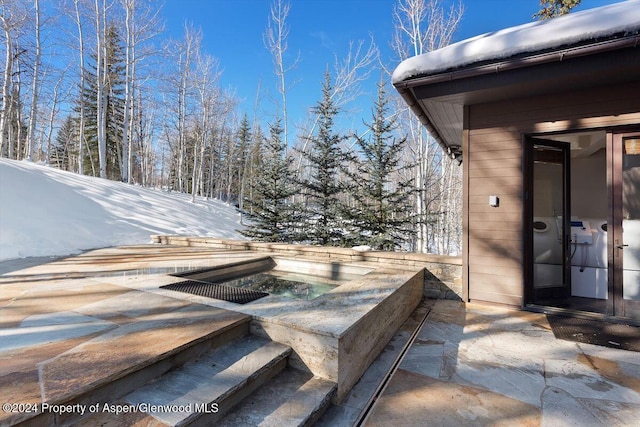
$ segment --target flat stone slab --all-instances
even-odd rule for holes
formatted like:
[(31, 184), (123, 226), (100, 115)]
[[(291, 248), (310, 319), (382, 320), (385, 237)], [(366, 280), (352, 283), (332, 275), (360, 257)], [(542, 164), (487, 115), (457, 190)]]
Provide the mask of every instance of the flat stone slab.
[(4, 328), (0, 330), (0, 353), (26, 347), (39, 346), (94, 334), (117, 327), (114, 323), (72, 312), (56, 312), (29, 316), (21, 322), (20, 326), (12, 328)]
[[(247, 318), (235, 313), (204, 306), (189, 306), (168, 313), (142, 317), (134, 322), (119, 327), (86, 342), (54, 358), (41, 362), (38, 367), (40, 378), (40, 385), (45, 401), (62, 401), (135, 371), (178, 352), (195, 342), (203, 340), (243, 321)], [(74, 373), (73, 377), (69, 376), (70, 371)]]
[(539, 408), (494, 392), (435, 379), (399, 369), (394, 375), (384, 394), (379, 400), (367, 419), (366, 426), (416, 426), (423, 425), (446, 426), (477, 426), (481, 425), (502, 426), (540, 426), (543, 412)]
[[(52, 268), (47, 264), (30, 268), (29, 274), (22, 275), (11, 272), (12, 276), (2, 276), (0, 282), (0, 306), (2, 311), (0, 335), (0, 396), (10, 396), (14, 403), (62, 402), (66, 401), (181, 351), (184, 348), (251, 320), (247, 315), (116, 285), (112, 283), (101, 283), (99, 279), (47, 279), (49, 273), (37, 274), (40, 267), (45, 273)], [(0, 424), (11, 423), (27, 418), (29, 414), (0, 413)]]
[(368, 426), (399, 425), (431, 425), (448, 426), (495, 425), (538, 426), (635, 425), (640, 416), (640, 353), (556, 339), (544, 315), (502, 308), (439, 300), (434, 302), (423, 327), (367, 419)]

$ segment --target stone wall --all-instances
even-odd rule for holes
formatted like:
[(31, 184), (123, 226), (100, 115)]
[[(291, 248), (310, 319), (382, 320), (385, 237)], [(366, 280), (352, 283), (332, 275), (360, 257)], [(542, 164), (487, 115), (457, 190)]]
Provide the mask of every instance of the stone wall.
[(419, 267), (425, 269), (424, 294), (426, 298), (462, 300), (462, 261), (460, 257), (405, 252), (359, 251), (353, 249), (321, 246), (299, 245), (223, 239), (207, 237), (197, 237), (166, 235), (153, 235), (152, 239), (154, 243), (189, 246), (202, 246), (230, 250), (241, 250), (280, 254), (290, 256), (312, 257), (319, 260), (330, 259), (342, 261), (383, 263), (389, 267), (402, 269)]

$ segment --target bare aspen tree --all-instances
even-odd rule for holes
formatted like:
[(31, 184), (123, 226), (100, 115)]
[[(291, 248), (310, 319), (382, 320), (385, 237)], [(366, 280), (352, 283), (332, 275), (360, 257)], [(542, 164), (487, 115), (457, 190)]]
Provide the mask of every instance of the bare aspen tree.
[(78, 156), (78, 174), (84, 174), (84, 150), (86, 146), (85, 123), (86, 118), (85, 101), (86, 82), (84, 56), (85, 56), (84, 34), (82, 20), (82, 16), (80, 10), (80, 0), (72, 0), (74, 4), (75, 15), (74, 16), (78, 32), (79, 56), (80, 87), (79, 94), (79, 125)]
[[(52, 95), (48, 121), (46, 129), (46, 135), (45, 139), (46, 145), (46, 158), (48, 164), (50, 161), (51, 144), (55, 118), (59, 111), (60, 97), (60, 91), (64, 81), (66, 73), (71, 65), (70, 63), (60, 75), (54, 86)], [(65, 99), (68, 94), (68, 92), (65, 96)]]
[(215, 59), (209, 55), (204, 54), (198, 51), (196, 54), (196, 76), (195, 83), (198, 94), (200, 120), (197, 128), (195, 142), (193, 150), (193, 165), (192, 180), (193, 184), (192, 197), (192, 202), (195, 202), (195, 197), (197, 192), (203, 194), (202, 189), (198, 187), (203, 183), (203, 171), (205, 152), (208, 142), (213, 138), (213, 117), (218, 99), (217, 81), (220, 75)]
[(34, 0), (35, 26), (35, 31), (36, 53), (33, 68), (31, 102), (29, 116), (28, 130), (26, 144), (27, 152), (26, 157), (28, 160), (32, 160), (34, 148), (36, 144), (35, 139), (35, 133), (37, 118), (40, 70), (40, 66), (42, 53), (42, 47), (40, 31), (41, 30), (40, 11), (40, 4), (39, 0)]
[(138, 62), (151, 54), (152, 50), (141, 51), (142, 45), (158, 35), (162, 28), (159, 22), (160, 8), (154, 7), (140, 0), (119, 0), (125, 14), (125, 35), (124, 39), (125, 49), (124, 107), (123, 116), (122, 145), (122, 181), (132, 183), (134, 150), (133, 146), (135, 97), (137, 78)]
[[(12, 0), (0, 0), (0, 21), (4, 35), (5, 59), (5, 64), (3, 72), (2, 97), (2, 111), (0, 111), (0, 157), (6, 155), (10, 158), (21, 158), (19, 147), (20, 142), (19, 135), (13, 135), (14, 125), (12, 121), (19, 120), (20, 111), (16, 109), (19, 99), (16, 99), (20, 91), (19, 84), (15, 86), (14, 77), (20, 78), (17, 61), (21, 53), (17, 39), (19, 30), (28, 17), (23, 2)], [(17, 130), (19, 134), (21, 126), (18, 126)]]
[[(6, 145), (11, 143), (8, 139), (8, 132), (11, 103), (11, 85), (13, 70), (13, 22), (10, 9), (7, 4), (7, 0), (2, 0), (2, 13), (0, 17), (3, 27), (5, 47), (5, 65), (3, 73), (2, 98), (2, 109), (0, 119), (0, 157), (4, 155)], [(7, 148), (7, 153), (11, 150)]]
[[(443, 222), (453, 220), (442, 216), (455, 214), (442, 211), (447, 203), (446, 196), (454, 194), (439, 187), (446, 183), (442, 177), (447, 175), (447, 165), (451, 160), (442, 154), (432, 138), (428, 138), (419, 120), (408, 113), (406, 119), (402, 121), (408, 128), (410, 150), (416, 162), (415, 173), (415, 185), (418, 190), (416, 194), (417, 236), (415, 251), (428, 253), (431, 249), (439, 251), (444, 247), (441, 242), (445, 238), (442, 232)], [(453, 5), (446, 11), (441, 0), (398, 0), (393, 13), (395, 32), (392, 44), (395, 51), (400, 60), (444, 47), (450, 43), (463, 14), (462, 4)], [(429, 225), (434, 221), (430, 216), (432, 210), (438, 212), (434, 226)], [(441, 202), (437, 209), (430, 209), (436, 201)]]
[(136, 5), (136, 0), (121, 0), (121, 4), (125, 12), (125, 93), (123, 117), (122, 144), (122, 159), (121, 178), (123, 182), (131, 183), (131, 144), (132, 140), (131, 135), (131, 125), (130, 120), (132, 116), (131, 111), (133, 107), (133, 51), (135, 47), (133, 39), (134, 37), (134, 25)]
[[(253, 190), (250, 184), (248, 187), (248, 179), (250, 182), (256, 173), (255, 168), (256, 165), (254, 161), (256, 157), (256, 150), (259, 150), (260, 146), (259, 135), (255, 135), (255, 131), (259, 129), (258, 110), (261, 97), (261, 80), (260, 80), (256, 91), (256, 95), (254, 103), (252, 123), (251, 128), (254, 132), (251, 139), (252, 140), (249, 144), (250, 150), (244, 158), (243, 172), (240, 184), (238, 206), (242, 214), (244, 207), (245, 193), (247, 189), (247, 185), (250, 192)], [(242, 222), (243, 218), (241, 213), (240, 221)]]
[(288, 41), (289, 29), (286, 22), (290, 9), (290, 4), (282, 0), (274, 0), (271, 6), (267, 29), (264, 35), (264, 40), (266, 45), (273, 57), (274, 69), (278, 82), (278, 90), (281, 94), (282, 100), (283, 133), (285, 146), (288, 146), (287, 95), (287, 91), (286, 74), (297, 66), (299, 59), (299, 55), (288, 65), (285, 64), (285, 54), (288, 48)]
[(107, 44), (106, 36), (107, 26), (106, 16), (109, 8), (105, 0), (95, 0), (95, 20), (96, 42), (96, 107), (97, 115), (96, 119), (99, 165), (99, 175), (102, 179), (107, 177), (107, 117), (108, 81)]
[(364, 40), (352, 41), (349, 42), (349, 48), (347, 54), (341, 59), (335, 56), (334, 70), (335, 78), (335, 87), (332, 96), (333, 101), (338, 105), (342, 107), (351, 102), (363, 94), (362, 86), (361, 85), (369, 79), (379, 56), (379, 51), (372, 35), (367, 44)]
[[(23, 127), (21, 98), (22, 84), (22, 78), (21, 61), (17, 60), (16, 63), (16, 68), (12, 93), (12, 103), (15, 105), (12, 108), (12, 112), (10, 132), (10, 139), (15, 140), (15, 143), (10, 145), (11, 148), (15, 144), (14, 153), (10, 153), (10, 158), (23, 159), (24, 157), (23, 137), (22, 135)], [(22, 52), (19, 43), (16, 43), (17, 47), (16, 50), (21, 53), (16, 54), (16, 60)]]
[[(137, 99), (135, 108), (132, 115), (132, 121), (135, 122), (135, 140), (137, 143), (137, 149), (140, 154), (140, 167), (141, 183), (143, 187), (154, 185), (153, 179), (154, 169), (154, 165), (157, 158), (157, 152), (152, 143), (156, 130), (154, 126), (154, 119), (156, 112), (156, 107), (155, 103), (147, 101), (143, 101), (142, 92), (142, 85), (138, 85), (136, 92)], [(161, 187), (163, 182), (160, 182)]]
[(191, 26), (185, 25), (185, 31), (184, 38), (179, 47), (180, 51), (178, 62), (179, 72), (178, 103), (178, 186), (180, 191), (186, 191), (186, 175), (187, 133), (187, 117), (189, 96), (192, 84), (191, 79), (192, 72), (191, 67), (196, 51), (200, 48), (201, 33)]

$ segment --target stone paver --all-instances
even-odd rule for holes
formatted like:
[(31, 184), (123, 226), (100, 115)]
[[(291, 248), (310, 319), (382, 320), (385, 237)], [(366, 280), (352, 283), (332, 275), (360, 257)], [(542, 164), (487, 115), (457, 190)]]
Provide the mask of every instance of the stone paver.
[(366, 426), (384, 426), (391, 425), (416, 426), (637, 426), (640, 419), (640, 353), (556, 340), (543, 314), (448, 301), (436, 301), (416, 339), (366, 419)]

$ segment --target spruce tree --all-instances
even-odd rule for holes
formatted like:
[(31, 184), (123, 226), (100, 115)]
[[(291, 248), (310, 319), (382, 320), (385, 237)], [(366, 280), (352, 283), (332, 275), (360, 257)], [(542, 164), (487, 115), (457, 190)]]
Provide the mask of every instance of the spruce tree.
[(246, 176), (248, 167), (250, 148), (252, 137), (252, 132), (247, 115), (245, 114), (242, 120), (237, 134), (236, 149), (236, 158), (235, 173), (233, 178), (235, 182), (235, 193), (239, 208), (243, 209), (245, 185), (246, 185)]
[(78, 153), (73, 153), (73, 142), (79, 140), (77, 119), (69, 115), (68, 115), (59, 130), (56, 138), (50, 149), (49, 158), (49, 162), (54, 166), (60, 169), (69, 171), (71, 168), (71, 156)]
[(325, 72), (325, 79), (322, 85), (322, 98), (313, 110), (318, 119), (318, 128), (316, 133), (309, 137), (309, 149), (303, 155), (306, 159), (309, 166), (310, 178), (301, 181), (306, 202), (305, 234), (301, 239), (313, 244), (337, 246), (343, 244), (342, 240), (344, 232), (342, 221), (343, 205), (339, 197), (345, 191), (345, 184), (339, 180), (339, 174), (350, 157), (341, 146), (346, 137), (334, 132), (334, 120), (339, 111), (332, 98), (333, 88), (329, 74)]
[[(106, 90), (106, 103), (107, 125), (106, 133), (107, 143), (107, 178), (114, 180), (121, 180), (121, 164), (122, 134), (124, 111), (124, 54), (121, 39), (114, 25), (110, 25), (107, 30), (107, 42), (108, 86)], [(85, 135), (89, 151), (86, 161), (90, 163), (83, 169), (92, 171), (96, 176), (98, 156), (97, 127), (97, 87), (98, 77), (94, 68), (86, 70), (87, 76), (87, 84), (85, 96), (85, 109), (87, 116), (85, 130)], [(96, 61), (96, 55), (92, 55), (93, 60)]]
[(581, 2), (581, 0), (540, 0), (541, 10), (533, 16), (534, 19), (543, 20), (567, 14), (574, 8), (578, 6)]
[(351, 244), (366, 244), (377, 250), (393, 250), (409, 239), (412, 233), (411, 216), (411, 198), (413, 185), (411, 179), (403, 178), (398, 172), (401, 167), (401, 157), (407, 138), (396, 138), (394, 131), (397, 126), (394, 118), (389, 118), (388, 99), (383, 82), (378, 87), (378, 94), (372, 113), (372, 123), (365, 123), (367, 130), (367, 138), (354, 136), (361, 155), (355, 159), (356, 173), (351, 175), (353, 185), (352, 196), (356, 203), (349, 211), (350, 234), (347, 239)]
[(299, 220), (299, 209), (288, 200), (299, 191), (293, 180), (291, 167), (293, 159), (286, 155), (286, 146), (283, 140), (283, 131), (281, 119), (277, 119), (270, 127), (270, 136), (264, 149), (260, 174), (256, 177), (251, 187), (250, 195), (245, 199), (250, 223), (245, 230), (239, 231), (245, 236), (259, 241), (272, 242), (290, 242), (294, 240), (293, 234)]

